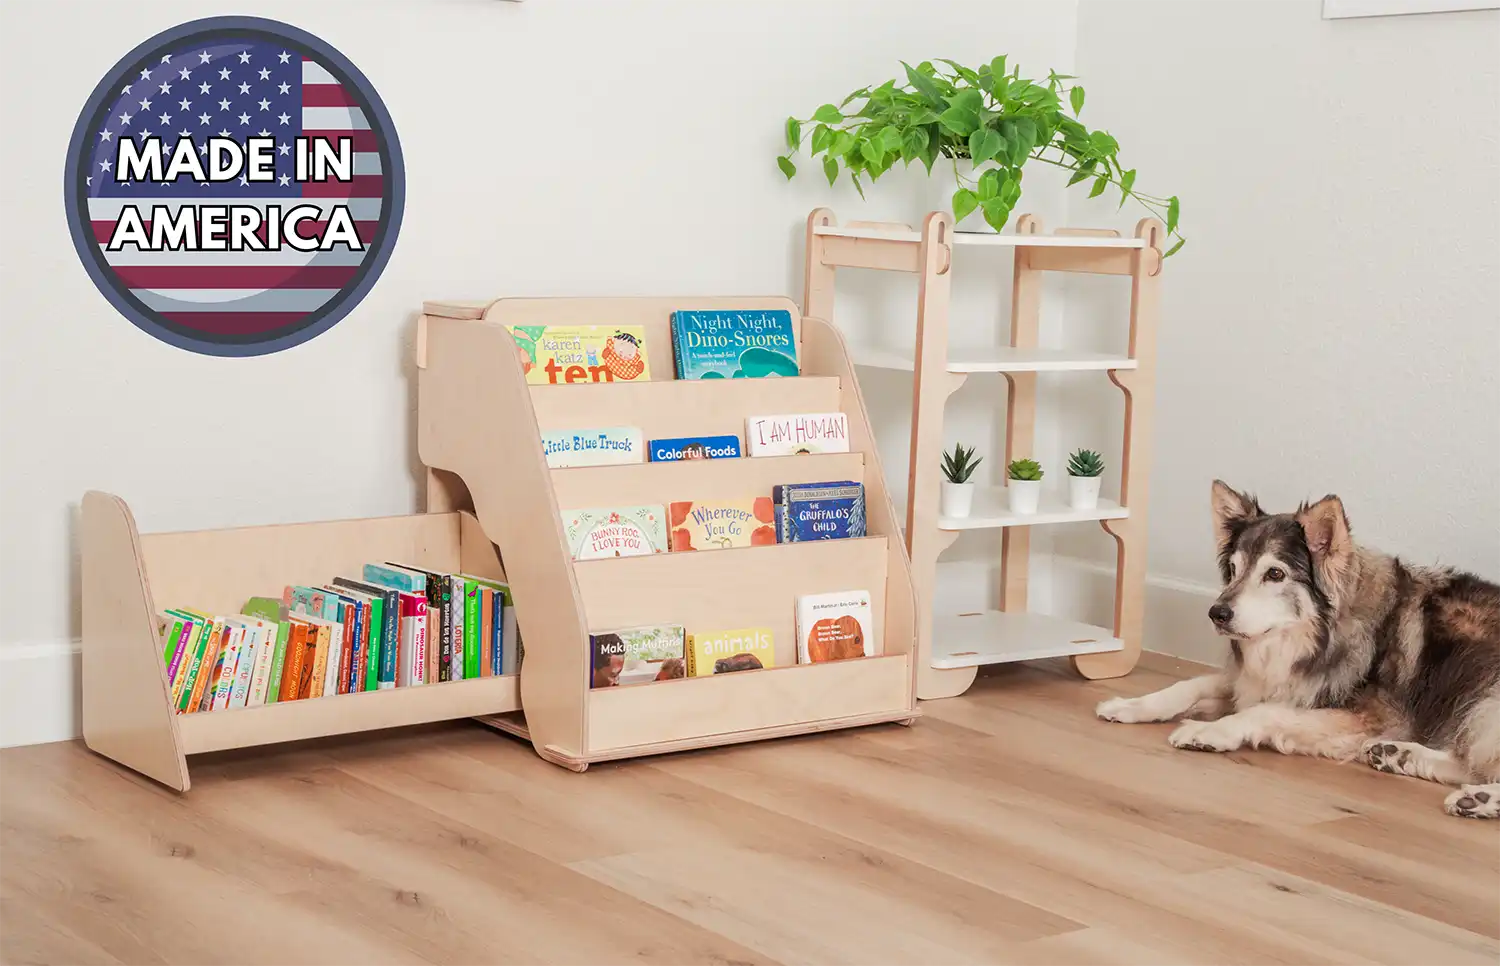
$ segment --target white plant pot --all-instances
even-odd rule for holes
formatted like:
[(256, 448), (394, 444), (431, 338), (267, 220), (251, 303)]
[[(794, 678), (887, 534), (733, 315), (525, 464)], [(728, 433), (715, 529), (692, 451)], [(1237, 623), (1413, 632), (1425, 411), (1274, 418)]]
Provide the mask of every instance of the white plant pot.
[(941, 482), (940, 499), (940, 515), (945, 517), (960, 518), (970, 516), (976, 484), (970, 482), (956, 483), (945, 480)]
[(1007, 483), (1007, 490), (1010, 510), (1014, 513), (1023, 514), (1032, 514), (1037, 512), (1041, 488), (1041, 480), (1026, 481), (1011, 479)]
[(1071, 507), (1075, 509), (1093, 509), (1097, 507), (1102, 477), (1098, 476), (1090, 477), (1084, 477), (1069, 475), (1069, 502)]

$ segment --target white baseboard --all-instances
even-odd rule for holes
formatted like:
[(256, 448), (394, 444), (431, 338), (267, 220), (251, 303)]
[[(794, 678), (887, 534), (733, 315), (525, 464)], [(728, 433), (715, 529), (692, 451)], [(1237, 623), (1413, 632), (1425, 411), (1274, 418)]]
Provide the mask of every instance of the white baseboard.
[(36, 744), (70, 739), (81, 735), (81, 680), (80, 641), (60, 641), (37, 644), (0, 645), (0, 747)]

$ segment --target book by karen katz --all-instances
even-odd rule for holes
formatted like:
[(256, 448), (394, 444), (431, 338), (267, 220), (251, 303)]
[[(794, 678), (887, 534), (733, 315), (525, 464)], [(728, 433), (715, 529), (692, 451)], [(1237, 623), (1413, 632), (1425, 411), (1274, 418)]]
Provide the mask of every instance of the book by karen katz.
[(672, 333), (677, 379), (752, 378), (799, 375), (795, 336), (790, 313), (785, 310), (678, 310), (672, 315)]
[(771, 497), (756, 497), (750, 499), (727, 501), (681, 501), (670, 503), (670, 548), (672, 552), (770, 545), (777, 543), (773, 503)]
[(599, 429), (542, 431), (542, 442), (547, 465), (552, 468), (636, 463), (644, 461), (643, 435), (638, 427), (612, 427)]
[(734, 435), (721, 435), (651, 440), (648, 447), (651, 462), (661, 462), (700, 459), (735, 458), (742, 456), (739, 438)]
[(773, 667), (775, 654), (773, 631), (769, 628), (762, 627), (689, 633), (687, 641), (687, 677), (695, 677)]
[(666, 520), (664, 507), (660, 505), (643, 505), (566, 510), (562, 511), (563, 525), (573, 559), (582, 560), (642, 555), (667, 551)]
[(795, 455), (817, 453), (846, 453), (850, 451), (848, 422), (846, 414), (840, 412), (823, 414), (795, 414), (749, 417), (746, 422), (746, 441), (750, 457)]
[(517, 344), (527, 384), (548, 385), (626, 381), (649, 381), (650, 375), (644, 327), (637, 325), (609, 326), (543, 326), (513, 325), (508, 327)]

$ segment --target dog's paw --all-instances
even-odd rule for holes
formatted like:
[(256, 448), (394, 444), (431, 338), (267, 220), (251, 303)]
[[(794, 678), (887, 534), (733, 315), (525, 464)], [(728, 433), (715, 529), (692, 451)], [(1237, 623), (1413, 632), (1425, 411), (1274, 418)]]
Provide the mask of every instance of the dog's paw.
[(1116, 697), (1104, 701), (1097, 705), (1095, 711), (1099, 718), (1109, 721), (1121, 723), (1139, 723), (1160, 720), (1149, 712), (1142, 698), (1124, 698)]
[(1414, 775), (1410, 767), (1413, 755), (1412, 746), (1409, 742), (1393, 742), (1380, 739), (1365, 741), (1360, 756), (1371, 768), (1381, 772), (1409, 776)]
[(1240, 736), (1231, 729), (1216, 721), (1188, 721), (1172, 732), (1168, 740), (1171, 745), (1179, 749), (1220, 753), (1233, 751), (1241, 747), (1243, 742)]
[(1488, 784), (1486, 785), (1463, 785), (1447, 797), (1444, 804), (1445, 811), (1449, 814), (1458, 817), (1482, 819), (1493, 819), (1500, 818), (1500, 784)]

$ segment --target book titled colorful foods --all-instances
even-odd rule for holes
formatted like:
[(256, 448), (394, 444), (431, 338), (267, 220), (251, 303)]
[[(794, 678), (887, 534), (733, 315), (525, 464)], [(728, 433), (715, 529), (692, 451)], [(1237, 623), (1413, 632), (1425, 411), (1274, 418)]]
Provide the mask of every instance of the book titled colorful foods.
[(637, 427), (613, 427), (598, 429), (547, 431), (542, 432), (542, 442), (547, 465), (552, 468), (633, 463), (644, 462), (643, 432)]
[(645, 505), (564, 510), (562, 516), (565, 533), (573, 558), (579, 560), (642, 555), (667, 551), (666, 511), (662, 505)]
[(770, 628), (746, 628), (739, 629), (689, 633), (687, 641), (687, 676), (693, 677), (773, 667), (775, 654), (773, 633)]
[(517, 344), (527, 384), (550, 385), (650, 380), (644, 327), (636, 325), (608, 326), (548, 326), (515, 325), (508, 327)]
[(872, 600), (868, 590), (853, 590), (799, 596), (796, 603), (796, 627), (798, 639), (798, 663), (817, 663), (869, 656), (875, 653)]
[(671, 551), (684, 551), (770, 545), (777, 543), (773, 502), (769, 496), (733, 501), (682, 501), (670, 503), (671, 533)]
[(795, 455), (817, 453), (846, 453), (850, 451), (848, 420), (844, 413), (796, 414), (750, 417), (746, 423), (746, 442), (750, 457)]
[(686, 637), (683, 626), (668, 624), (629, 628), (590, 635), (591, 661), (590, 688), (597, 688), (638, 684), (685, 677)]
[(862, 484), (850, 481), (779, 485), (773, 488), (777, 543), (783, 543), (866, 536), (865, 504)]
[(742, 456), (739, 438), (734, 435), (722, 435), (650, 440), (648, 451), (652, 462), (678, 461), (696, 459), (735, 458)]
[(679, 310), (672, 314), (672, 333), (677, 379), (750, 378), (799, 375), (796, 342), (790, 312), (783, 310)]

